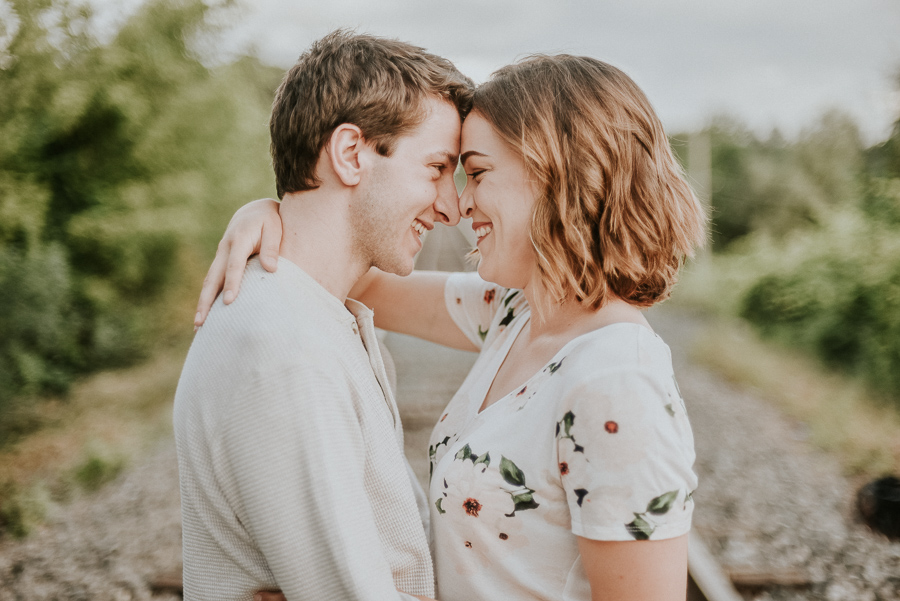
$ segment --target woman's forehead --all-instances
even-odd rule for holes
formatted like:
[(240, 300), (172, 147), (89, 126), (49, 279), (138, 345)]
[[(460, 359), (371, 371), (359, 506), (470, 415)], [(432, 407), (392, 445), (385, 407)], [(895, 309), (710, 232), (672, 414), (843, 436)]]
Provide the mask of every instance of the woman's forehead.
[(469, 115), (463, 123), (461, 131), (461, 153), (468, 151), (475, 151), (486, 152), (485, 148), (497, 143), (500, 139), (489, 122), (479, 114), (475, 113)]

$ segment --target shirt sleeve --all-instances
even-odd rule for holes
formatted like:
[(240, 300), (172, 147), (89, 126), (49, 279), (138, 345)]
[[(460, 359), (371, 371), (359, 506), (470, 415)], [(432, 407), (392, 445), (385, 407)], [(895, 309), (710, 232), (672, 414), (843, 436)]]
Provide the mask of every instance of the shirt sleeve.
[(491, 323), (508, 292), (505, 288), (485, 281), (474, 271), (473, 273), (455, 273), (448, 278), (445, 287), (445, 302), (448, 310), (453, 320), (471, 342), (481, 349), (490, 328)]
[(574, 534), (591, 539), (620, 541), (673, 538), (689, 531), (693, 506), (692, 494), (698, 482), (692, 468), (694, 458), (693, 439), (677, 386), (671, 374), (636, 365), (589, 374), (566, 391), (560, 406), (556, 428), (558, 468), (571, 514), (571, 528)]
[(230, 480), (229, 502), (259, 550), (288, 601), (332, 599), (362, 600), (411, 599), (395, 589), (390, 568), (385, 560), (372, 512), (366, 500), (364, 485), (365, 449), (348, 382), (315, 360), (266, 370), (252, 378), (236, 397), (227, 422), (222, 427), (217, 450)]

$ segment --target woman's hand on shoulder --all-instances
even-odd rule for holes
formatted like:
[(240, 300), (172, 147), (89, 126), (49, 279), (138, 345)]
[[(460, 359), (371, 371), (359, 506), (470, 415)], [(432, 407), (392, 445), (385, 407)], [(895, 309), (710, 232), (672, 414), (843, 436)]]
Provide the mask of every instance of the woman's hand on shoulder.
[(195, 329), (203, 324), (213, 303), (220, 292), (224, 290), (223, 298), (224, 304), (230, 304), (238, 294), (243, 273), (248, 258), (258, 252), (261, 265), (269, 272), (276, 272), (282, 233), (282, 225), (279, 213), (279, 203), (273, 199), (260, 199), (242, 206), (232, 218), (218, 246), (214, 260), (208, 271), (203, 283), (194, 321)]

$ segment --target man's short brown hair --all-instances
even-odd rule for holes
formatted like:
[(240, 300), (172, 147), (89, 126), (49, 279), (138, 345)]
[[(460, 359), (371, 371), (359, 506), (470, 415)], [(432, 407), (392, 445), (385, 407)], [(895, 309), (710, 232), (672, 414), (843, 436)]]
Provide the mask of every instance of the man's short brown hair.
[(705, 241), (705, 213), (684, 178), (660, 122), (644, 93), (624, 72), (593, 58), (567, 55), (537, 55), (496, 71), (490, 80), (476, 89), (472, 111), (484, 117), (510, 146), (522, 155), (527, 170), (540, 188), (532, 216), (531, 237), (543, 286), (553, 302), (572, 298), (594, 310), (614, 296), (643, 308), (669, 297), (683, 259)]
[(453, 104), (463, 118), (471, 106), (473, 85), (471, 80), (459, 72), (451, 62), (412, 45), (395, 40), (337, 30), (314, 43), (287, 73), (276, 93), (270, 123), (271, 151), (278, 195), (317, 188), (320, 182), (316, 177), (315, 170), (320, 153), (332, 131), (343, 122), (359, 126), (365, 139), (372, 143), (381, 155), (390, 156), (398, 138), (414, 129), (424, 120), (423, 101), (430, 96), (437, 96)]

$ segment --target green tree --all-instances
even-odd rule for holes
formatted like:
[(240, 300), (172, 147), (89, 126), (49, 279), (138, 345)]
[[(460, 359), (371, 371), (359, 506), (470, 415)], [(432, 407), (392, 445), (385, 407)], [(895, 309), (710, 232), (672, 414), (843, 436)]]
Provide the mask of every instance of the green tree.
[(210, 246), (238, 202), (271, 190), (271, 171), (268, 164), (266, 118), (281, 72), (248, 57), (214, 68), (204, 65), (193, 49), (199, 36), (210, 35), (210, 8), (200, 0), (150, 0), (105, 45), (90, 35), (92, 14), (86, 6), (63, 0), (12, 0), (18, 28), (6, 32), (9, 46), (0, 51), (0, 415), (15, 397), (63, 391), (75, 375), (91, 370), (130, 363), (142, 357), (153, 340), (160, 299), (175, 279), (183, 253)]

